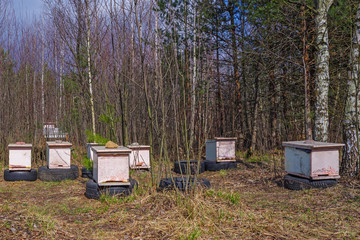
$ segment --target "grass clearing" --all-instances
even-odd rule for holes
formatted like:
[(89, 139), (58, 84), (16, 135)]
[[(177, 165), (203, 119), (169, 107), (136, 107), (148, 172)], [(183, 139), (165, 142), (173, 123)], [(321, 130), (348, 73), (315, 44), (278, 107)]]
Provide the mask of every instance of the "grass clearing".
[(178, 239), (354, 239), (360, 238), (360, 181), (349, 181), (343, 178), (336, 187), (321, 190), (291, 191), (282, 188), (282, 171), (274, 168), (271, 155), (269, 162), (262, 165), (246, 162), (239, 164), (238, 168), (219, 172), (205, 172), (199, 176), (209, 179), (212, 185), (212, 189), (201, 189), (192, 195), (174, 191), (157, 192), (149, 185), (151, 177), (149, 172), (132, 172), (133, 177), (139, 182), (139, 187), (135, 189), (133, 195), (121, 198), (102, 197), (100, 201), (86, 199), (84, 195), (86, 179), (80, 178), (73, 181), (53, 182), (5, 182), (1, 175), (0, 186), (0, 235), (5, 239), (33, 238), (38, 239)]

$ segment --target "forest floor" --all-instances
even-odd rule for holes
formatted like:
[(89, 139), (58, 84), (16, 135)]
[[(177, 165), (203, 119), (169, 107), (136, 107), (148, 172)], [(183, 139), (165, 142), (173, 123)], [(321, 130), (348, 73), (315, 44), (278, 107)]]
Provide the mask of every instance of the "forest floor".
[(342, 178), (337, 186), (326, 189), (316, 189), (301, 191), (291, 191), (283, 188), (282, 179), (285, 173), (279, 170), (281, 166), (270, 160), (261, 162), (241, 162), (236, 169), (217, 172), (204, 172), (199, 177), (208, 178), (213, 186), (209, 189), (201, 189), (192, 195), (169, 191), (161, 192), (152, 188), (150, 184), (151, 176), (150, 172), (133, 172), (131, 176), (139, 182), (139, 186), (130, 197), (118, 198), (104, 198), (100, 201), (87, 199), (84, 195), (86, 179), (80, 177), (74, 181), (52, 182), (4, 182), (2, 170), (0, 174), (0, 239), (7, 239), (360, 239), (360, 182), (356, 180), (349, 181)]

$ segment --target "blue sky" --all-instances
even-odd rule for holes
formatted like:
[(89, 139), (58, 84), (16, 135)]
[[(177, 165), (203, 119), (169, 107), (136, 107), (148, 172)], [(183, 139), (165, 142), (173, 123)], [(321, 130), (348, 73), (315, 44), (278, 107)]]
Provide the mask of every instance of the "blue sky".
[(33, 15), (39, 16), (41, 14), (43, 2), (42, 4), (42, 0), (12, 0), (13, 4), (12, 2), (15, 12), (16, 16), (21, 18), (25, 19), (29, 18), (31, 20)]

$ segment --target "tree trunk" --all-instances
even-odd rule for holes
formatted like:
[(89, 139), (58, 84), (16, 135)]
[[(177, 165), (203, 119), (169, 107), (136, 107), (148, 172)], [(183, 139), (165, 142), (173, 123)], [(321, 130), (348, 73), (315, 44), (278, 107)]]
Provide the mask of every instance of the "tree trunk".
[(196, 14), (197, 14), (196, 10), (196, 6), (194, 6), (194, 20), (193, 24), (194, 29), (193, 50), (193, 73), (191, 89), (191, 109), (190, 128), (190, 132), (189, 147), (189, 151), (192, 152), (194, 137), (195, 117), (196, 96), (196, 91), (195, 93), (196, 85), (197, 72), (196, 51), (197, 32), (196, 27)]
[(229, 12), (231, 25), (230, 30), (231, 34), (232, 60), (234, 79), (236, 91), (235, 101), (237, 110), (238, 120), (237, 119), (238, 125), (237, 123), (238, 128), (237, 129), (233, 129), (235, 133), (236, 132), (239, 133), (237, 137), (238, 137), (240, 146), (244, 147), (243, 128), (242, 130), (243, 123), (242, 114), (243, 116), (242, 109), (241, 95), (240, 76), (238, 58), (238, 52), (236, 34), (236, 28), (235, 24), (236, 19), (235, 15), (236, 7), (235, 1), (229, 1), (229, 5), (228, 12)]
[(328, 102), (329, 82), (330, 78), (329, 73), (329, 46), (327, 20), (327, 14), (329, 9), (333, 2), (333, 0), (319, 0), (317, 3), (317, 13), (315, 18), (316, 32), (316, 43), (318, 51), (316, 61), (316, 69), (315, 92), (316, 99), (315, 108), (315, 140), (320, 141), (326, 142), (328, 139), (328, 127), (329, 123), (328, 112)]
[(250, 149), (248, 152), (248, 156), (250, 156), (255, 149), (256, 145), (257, 134), (258, 128), (257, 129), (258, 123), (258, 121), (259, 103), (261, 108), (261, 104), (259, 98), (259, 85), (258, 87), (259, 80), (259, 78), (258, 74), (255, 78), (255, 84), (254, 89), (255, 93), (254, 100), (254, 105), (253, 122), (251, 138), (251, 144)]
[(307, 34), (306, 13), (305, 6), (304, 4), (301, 8), (302, 10), (301, 15), (303, 19), (302, 20), (302, 29), (303, 53), (302, 62), (303, 60), (304, 81), (304, 86), (305, 94), (304, 99), (305, 111), (305, 137), (308, 141), (313, 139), (312, 135), (311, 122), (311, 114), (310, 95), (309, 93), (310, 89), (310, 85), (309, 81), (310, 77), (309, 73), (309, 56), (308, 52), (309, 44), (307, 44)]
[(44, 88), (44, 79), (45, 63), (44, 59), (45, 51), (45, 35), (44, 30), (45, 32), (44, 21), (44, 16), (42, 19), (43, 30), (42, 28), (42, 47), (41, 64), (41, 71), (42, 69), (41, 78), (41, 107), (42, 119), (42, 123), (44, 123), (45, 109), (45, 105)]
[(88, 74), (88, 80), (90, 96), (91, 115), (92, 119), (92, 128), (93, 134), (96, 134), (95, 121), (94, 98), (93, 100), (92, 78), (91, 65), (90, 45), (90, 37), (91, 33), (90, 26), (89, 5), (89, 4), (87, 0), (85, 1), (86, 7), (86, 11), (87, 35), (87, 54)]
[(343, 125), (344, 133), (345, 147), (341, 167), (341, 172), (344, 174), (348, 174), (352, 175), (358, 173), (359, 165), (359, 143), (358, 139), (359, 133), (359, 116), (358, 118), (359, 110), (358, 102), (359, 92), (359, 77), (360, 65), (359, 61), (360, 53), (359, 55), (360, 47), (360, 3), (357, 9), (355, 27), (353, 35), (351, 52), (350, 55), (350, 62), (351, 70), (349, 71), (348, 88), (348, 94), (345, 112), (345, 119)]

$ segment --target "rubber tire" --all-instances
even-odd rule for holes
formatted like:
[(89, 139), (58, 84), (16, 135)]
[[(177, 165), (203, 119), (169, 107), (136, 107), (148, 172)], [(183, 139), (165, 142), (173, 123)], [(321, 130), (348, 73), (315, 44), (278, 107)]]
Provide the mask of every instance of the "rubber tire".
[(7, 181), (36, 181), (37, 177), (37, 173), (36, 169), (32, 169), (29, 171), (11, 171), (7, 169), (7, 170), (4, 171), (4, 180)]
[(86, 182), (86, 187), (85, 196), (89, 199), (96, 199), (96, 200), (100, 198), (100, 188), (97, 184), (93, 179), (91, 179)]
[(236, 169), (237, 167), (237, 163), (235, 162), (219, 162), (206, 160), (205, 163), (205, 170), (208, 171), (217, 171), (231, 169)]
[[(178, 177), (176, 177), (172, 179), (170, 178), (165, 178), (160, 180), (159, 189), (160, 190), (171, 190), (175, 188), (176, 188), (182, 191), (189, 190), (193, 187), (194, 183), (194, 178), (190, 178), (189, 181), (188, 186), (186, 183), (186, 178)], [(210, 181), (204, 178), (198, 178), (197, 181), (197, 186), (200, 186), (206, 188), (210, 188), (211, 186)]]
[(316, 180), (312, 180), (295, 176), (293, 176), (288, 174), (284, 176), (284, 187), (291, 190), (302, 190), (314, 188), (318, 188), (322, 189), (334, 186), (338, 183), (336, 179)]
[[(174, 172), (181, 174), (187, 174), (187, 161), (185, 160), (181, 161), (178, 161), (174, 163)], [(197, 171), (198, 163), (196, 160), (190, 160), (190, 174), (195, 175)], [(204, 161), (200, 161), (199, 170), (198, 172), (199, 174), (204, 172), (205, 170), (205, 165)]]
[(74, 180), (78, 178), (79, 176), (79, 170), (77, 166), (72, 164), (70, 169), (50, 169), (46, 166), (39, 167), (38, 170), (38, 178), (43, 181), (61, 181), (69, 179), (70, 180)]
[(82, 167), (81, 172), (81, 177), (86, 178), (93, 179), (93, 175), (91, 170), (90, 172), (86, 167)]
[(85, 196), (89, 199), (93, 199), (98, 200), (102, 194), (104, 194), (112, 196), (118, 195), (119, 196), (126, 196), (132, 193), (133, 189), (138, 187), (138, 184), (136, 180), (132, 179), (130, 179), (130, 186), (98, 186), (98, 184), (92, 179), (91, 179), (86, 182), (86, 187)]

